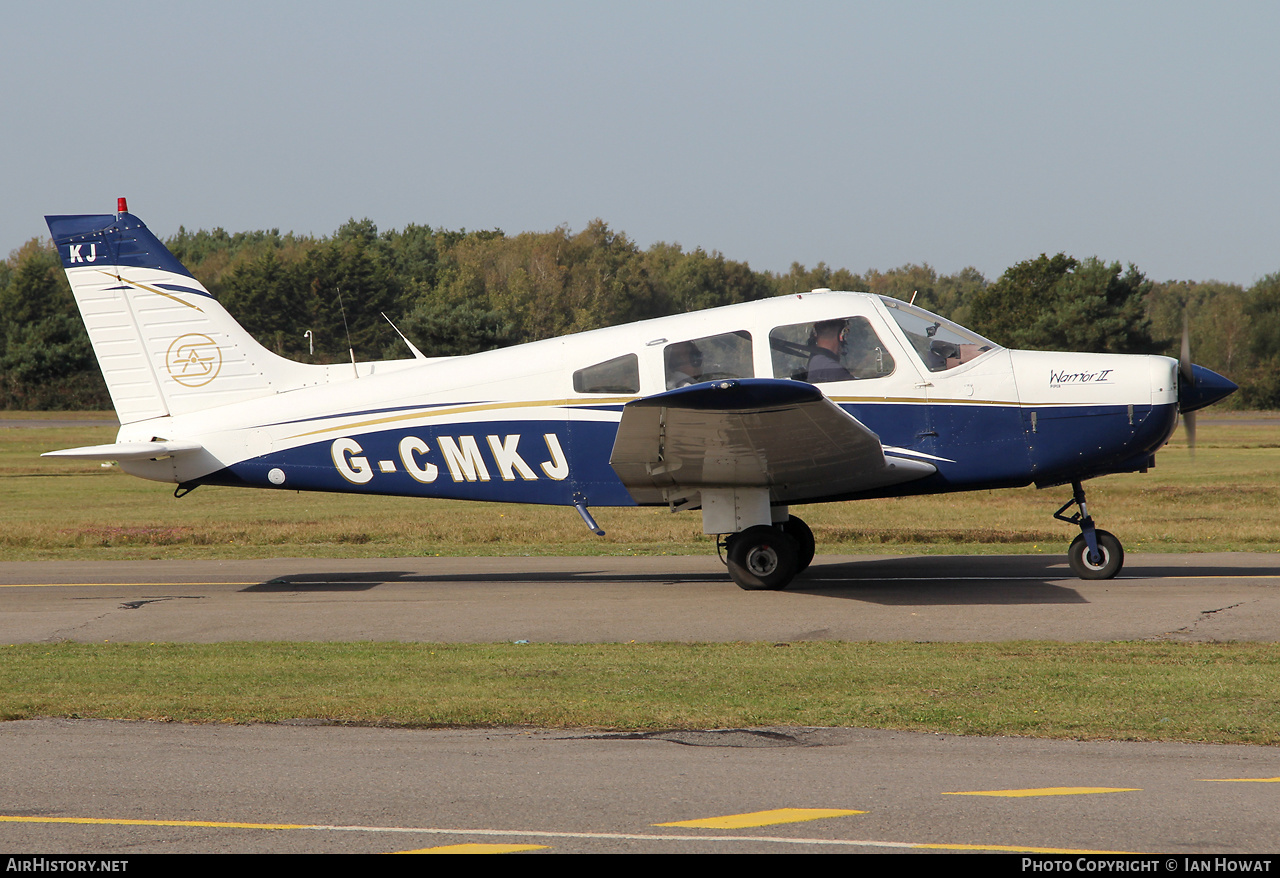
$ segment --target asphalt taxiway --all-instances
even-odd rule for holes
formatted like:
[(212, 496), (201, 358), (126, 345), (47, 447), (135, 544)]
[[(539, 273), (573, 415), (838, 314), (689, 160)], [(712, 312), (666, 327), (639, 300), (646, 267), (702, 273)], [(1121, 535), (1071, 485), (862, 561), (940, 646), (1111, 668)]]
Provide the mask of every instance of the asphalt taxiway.
[(467, 848), (479, 852), (826, 852), (1001, 851), (1045, 858), (1124, 852), (1200, 855), (1275, 851), (1280, 844), (1276, 799), (1280, 791), (1280, 748), (971, 738), (853, 729), (713, 730), (642, 735), (558, 730), (423, 730), (272, 725), (233, 726), (41, 720), (0, 724), (0, 849), (120, 856), (159, 852), (396, 852)]
[(459, 642), (517, 641), (566, 642), (668, 641), (687, 642), (837, 640), (984, 641), (1027, 639), (1070, 641), (1165, 639), (1274, 641), (1280, 638), (1280, 555), (1243, 554), (1131, 555), (1117, 580), (1085, 581), (1073, 577), (1061, 556), (822, 556), (784, 592), (744, 592), (732, 584), (715, 556), (528, 558), (271, 559), (246, 561), (14, 562), (0, 564), (0, 642), (101, 641), (356, 640)]
[[(1051, 858), (1090, 852), (1161, 852), (1161, 871), (1187, 870), (1186, 856), (1275, 850), (1280, 844), (1280, 748), (976, 738), (847, 729), (736, 729), (630, 734), (556, 730), (410, 730), (297, 725), (207, 726), (45, 719), (0, 724), (0, 845), (11, 851), (68, 851), (119, 858), (142, 852), (385, 852), (406, 850), (712, 852), (981, 850)], [(1057, 556), (821, 557), (784, 592), (741, 592), (714, 557), (303, 559), (0, 564), (0, 643), (249, 640), (540, 641), (544, 642), (798, 640), (1277, 640), (1280, 557), (1254, 554), (1154, 555), (1131, 555), (1120, 578), (1100, 583), (1077, 580)]]

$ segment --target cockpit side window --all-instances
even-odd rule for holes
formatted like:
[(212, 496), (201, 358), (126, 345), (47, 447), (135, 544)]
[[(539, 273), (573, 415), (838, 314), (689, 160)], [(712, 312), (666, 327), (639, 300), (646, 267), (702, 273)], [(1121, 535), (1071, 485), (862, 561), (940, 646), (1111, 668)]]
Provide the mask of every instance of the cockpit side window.
[(638, 393), (640, 385), (639, 376), (638, 358), (636, 354), (627, 354), (575, 371), (573, 375), (573, 386), (576, 393), (600, 393), (631, 394)]
[(664, 363), (667, 389), (674, 389), (701, 382), (730, 378), (745, 378), (754, 377), (751, 334), (745, 330), (672, 343), (664, 347)]
[(865, 316), (843, 318), (775, 327), (769, 334), (774, 378), (788, 378), (815, 383), (876, 378), (891, 374), (895, 367), (893, 358)]
[(961, 326), (924, 310), (894, 299), (881, 297), (889, 311), (928, 370), (932, 372), (942, 372), (971, 361), (987, 351), (999, 348), (996, 344)]

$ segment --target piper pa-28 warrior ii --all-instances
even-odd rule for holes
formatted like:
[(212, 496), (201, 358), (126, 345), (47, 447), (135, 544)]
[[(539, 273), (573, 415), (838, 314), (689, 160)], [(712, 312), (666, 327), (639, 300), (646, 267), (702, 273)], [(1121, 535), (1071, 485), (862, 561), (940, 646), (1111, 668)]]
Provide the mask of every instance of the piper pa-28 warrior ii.
[(121, 201), (116, 214), (51, 216), (48, 223), (122, 426), (114, 444), (49, 452), (47, 456), (115, 462), (135, 476), (177, 484), (176, 497), (202, 484), (549, 504), (573, 507), (601, 535), (588, 507), (663, 505), (674, 511), (701, 510), (704, 533), (721, 538), (732, 580), (745, 589), (782, 589), (811, 562), (816, 548), (812, 531), (789, 507), (800, 504), (1009, 487), (1072, 485), (1072, 498), (1054, 514), (1080, 529), (1068, 552), (1072, 569), (1083, 578), (1112, 578), (1124, 563), (1121, 543), (1092, 522), (1081, 483), (1095, 476), (1145, 470), (1173, 432), (1179, 416), (1228, 396), (1237, 386), (1205, 368), (1164, 356), (1013, 351), (908, 303), (878, 295), (821, 290), (617, 326), (465, 356), (428, 358), (409, 342), (412, 359), (310, 366), (277, 356), (256, 342)]

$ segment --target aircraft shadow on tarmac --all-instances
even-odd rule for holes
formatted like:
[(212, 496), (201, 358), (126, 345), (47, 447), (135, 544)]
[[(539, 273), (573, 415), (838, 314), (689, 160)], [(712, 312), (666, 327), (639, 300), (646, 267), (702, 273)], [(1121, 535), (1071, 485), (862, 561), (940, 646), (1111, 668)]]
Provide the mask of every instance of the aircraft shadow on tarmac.
[[(1089, 599), (1078, 590), (1086, 583), (1076, 578), (1059, 556), (1018, 556), (924, 556), (861, 560), (823, 564), (817, 562), (789, 586), (788, 593), (829, 596), (888, 605), (997, 605), (1089, 603)], [(1211, 578), (1229, 579), (1280, 576), (1280, 565), (1251, 566), (1216, 563), (1196, 566), (1150, 563), (1130, 561), (1117, 579), (1089, 582), (1090, 587), (1143, 589), (1151, 586), (1155, 580), (1182, 581)]]
[(362, 591), (393, 583), (492, 583), (567, 584), (588, 582), (608, 583), (667, 584), (684, 582), (732, 585), (723, 576), (714, 574), (680, 573), (622, 574), (606, 571), (555, 570), (531, 572), (487, 572), (435, 575), (414, 571), (372, 571), (360, 573), (300, 572), (243, 588), (244, 593), (268, 592), (272, 593), (291, 592)]
[[(780, 596), (819, 597), (892, 605), (1000, 605), (1088, 603), (1064, 562), (1056, 555), (918, 556), (825, 561), (820, 555), (811, 568), (799, 575)], [(541, 587), (558, 584), (709, 585), (724, 587), (732, 585), (721, 573), (640, 572), (623, 574), (615, 570), (554, 570), (433, 574), (411, 570), (353, 572), (309, 571), (283, 576), (241, 589), (248, 593), (365, 592), (386, 584), (422, 583), (535, 584)], [(1280, 576), (1280, 565), (1263, 567), (1216, 564), (1194, 567), (1131, 562), (1119, 579), (1106, 582), (1108, 588), (1141, 587), (1154, 579), (1178, 580), (1193, 577)]]
[(1075, 589), (1078, 582), (1058, 559), (1033, 556), (937, 556), (862, 560), (823, 564), (819, 561), (792, 583), (787, 592), (895, 606), (936, 605), (989, 605), (1076, 604), (1089, 602)]
[(368, 591), (388, 582), (407, 581), (413, 574), (407, 571), (393, 571), (391, 572), (374, 572), (353, 574), (347, 573), (303, 573), (275, 579), (241, 589), (244, 593), (333, 592), (353, 592)]
[[(1047, 604), (1082, 603), (1086, 600), (1073, 588), (1055, 580), (1075, 581), (1056, 559), (1021, 556), (984, 556), (883, 559), (830, 563), (817, 562), (794, 580), (786, 591), (773, 593), (780, 596), (820, 597), (895, 605)], [(350, 572), (310, 571), (287, 575), (242, 589), (246, 593), (364, 592), (385, 584), (439, 583), (524, 584), (546, 586), (591, 584), (672, 586), (682, 584), (729, 589), (733, 586), (721, 573), (640, 572), (623, 574), (615, 570), (555, 570), (434, 574), (405, 570)]]

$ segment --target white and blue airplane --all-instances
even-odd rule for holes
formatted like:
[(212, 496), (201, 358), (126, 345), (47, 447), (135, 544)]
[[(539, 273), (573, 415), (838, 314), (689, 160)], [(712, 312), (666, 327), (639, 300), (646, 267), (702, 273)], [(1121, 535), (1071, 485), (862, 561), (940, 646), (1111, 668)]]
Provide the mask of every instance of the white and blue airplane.
[(1081, 483), (1096, 476), (1147, 470), (1180, 417), (1229, 395), (1237, 385), (1207, 369), (1163, 356), (1014, 351), (906, 302), (871, 294), (821, 290), (617, 326), (465, 356), (429, 358), (408, 342), (412, 359), (310, 366), (274, 355), (252, 338), (120, 200), (115, 214), (49, 216), (48, 223), (122, 426), (114, 444), (49, 452), (46, 456), (115, 462), (134, 476), (176, 484), (175, 497), (207, 485), (432, 497), (570, 506), (599, 534), (589, 507), (646, 505), (701, 511), (704, 533), (718, 536), (733, 580), (744, 589), (783, 589), (814, 558), (814, 536), (792, 505), (1009, 487), (1072, 485), (1072, 497), (1054, 516), (1081, 529), (1068, 551), (1071, 567), (1082, 578), (1113, 578), (1124, 562), (1120, 541), (1094, 525)]

